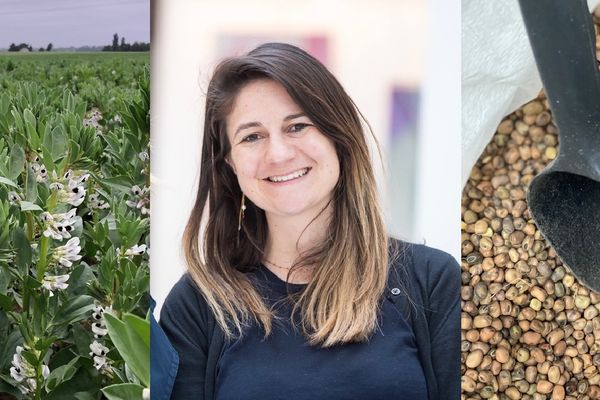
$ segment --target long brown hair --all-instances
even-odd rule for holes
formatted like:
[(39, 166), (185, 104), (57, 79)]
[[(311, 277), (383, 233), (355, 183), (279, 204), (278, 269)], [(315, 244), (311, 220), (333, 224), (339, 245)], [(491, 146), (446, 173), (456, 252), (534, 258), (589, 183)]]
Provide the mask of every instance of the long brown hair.
[[(333, 141), (340, 163), (340, 177), (332, 195), (333, 209), (329, 227), (322, 244), (305, 254), (295, 263), (294, 267), (314, 265), (312, 279), (296, 300), (294, 310), (300, 310), (303, 331), (311, 344), (327, 347), (337, 344), (367, 340), (376, 327), (380, 301), (388, 277), (388, 238), (382, 219), (371, 160), (365, 134), (370, 127), (335, 77), (317, 60), (304, 51), (290, 44), (266, 43), (243, 56), (225, 59), (216, 67), (207, 91), (200, 177), (196, 201), (185, 229), (183, 243), (189, 273), (201, 291), (220, 326), (228, 338), (242, 334), (243, 328), (253, 322), (262, 326), (266, 337), (271, 333), (273, 314), (245, 273), (262, 263), (268, 228), (264, 211), (247, 201), (242, 231), (237, 232), (242, 193), (235, 174), (225, 160), (231, 148), (226, 133), (226, 119), (241, 88), (251, 80), (264, 78), (271, 79), (281, 84), (295, 102), (323, 134)], [(203, 247), (199, 243), (201, 226), (204, 221)]]

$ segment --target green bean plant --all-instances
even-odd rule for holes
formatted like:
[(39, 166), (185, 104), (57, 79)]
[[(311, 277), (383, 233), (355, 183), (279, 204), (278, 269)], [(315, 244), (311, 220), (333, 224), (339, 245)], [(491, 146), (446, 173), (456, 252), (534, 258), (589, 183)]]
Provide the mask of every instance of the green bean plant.
[(0, 398), (33, 399), (149, 399), (149, 267), (149, 77), (147, 57), (131, 59), (93, 56), (65, 57), (54, 55), (50, 58), (15, 56), (0, 56)]

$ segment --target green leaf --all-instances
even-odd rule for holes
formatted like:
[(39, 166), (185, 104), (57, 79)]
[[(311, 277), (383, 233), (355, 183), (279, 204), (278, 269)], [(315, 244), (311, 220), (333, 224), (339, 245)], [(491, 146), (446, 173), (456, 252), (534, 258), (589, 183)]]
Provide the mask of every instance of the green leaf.
[(90, 266), (82, 262), (82, 263), (73, 269), (68, 282), (69, 286), (67, 291), (72, 294), (79, 294), (80, 291), (87, 289), (87, 284), (95, 278), (95, 276)]
[(27, 171), (27, 178), (26, 193), (25, 200), (32, 202), (35, 202), (37, 198), (37, 186), (36, 175), (32, 168), (28, 168)]
[(49, 392), (55, 388), (60, 384), (69, 380), (73, 377), (77, 370), (77, 368), (75, 365), (79, 359), (79, 356), (75, 356), (68, 364), (62, 365), (50, 372), (49, 376), (47, 377), (45, 385), (46, 387), (46, 391)]
[(37, 350), (45, 351), (59, 338), (54, 336), (55, 337), (46, 338), (42, 338), (38, 340), (34, 347)]
[(63, 304), (51, 321), (50, 326), (57, 326), (68, 325), (80, 320), (85, 319), (94, 307), (94, 298), (87, 295), (81, 295), (70, 299)]
[(35, 126), (36, 124), (36, 119), (33, 113), (29, 109), (25, 109), (23, 113), (25, 123), (29, 123)]
[(69, 142), (69, 157), (65, 157), (61, 163), (60, 168), (61, 166), (61, 170), (65, 168), (63, 164), (67, 163), (69, 164), (73, 164), (77, 161), (80, 156), (80, 147), (78, 143), (73, 140), (70, 139)]
[(25, 134), (24, 127), (24, 125), (22, 117), (20, 113), (13, 109), (11, 113), (13, 116), (14, 121), (17, 128), (17, 131), (23, 135)]
[(84, 233), (88, 238), (85, 243), (90, 247), (85, 249), (91, 254), (95, 254), (96, 250), (100, 250), (104, 251), (110, 244), (108, 223), (105, 219), (104, 221), (100, 221), (94, 224), (88, 222), (85, 224)]
[[(52, 371), (62, 365), (69, 363), (73, 358), (77, 356), (76, 349), (68, 345), (64, 342), (59, 342), (56, 344), (62, 347), (52, 352), (51, 356), (48, 360), (47, 358), (49, 370)], [(77, 364), (81, 367), (81, 361)], [(57, 295), (53, 297), (58, 297)], [(85, 352), (82, 354), (86, 354)]]
[(89, 347), (91, 343), (91, 337), (90, 332), (82, 327), (81, 324), (75, 324), (72, 328), (73, 336), (73, 340), (75, 344), (77, 351), (81, 354), (87, 356), (90, 350)]
[(124, 322), (118, 319), (110, 313), (104, 313), (105, 322), (111, 339), (121, 356), (141, 382), (148, 388), (150, 384), (150, 348), (149, 344), (150, 328), (149, 322), (142, 319), (134, 315), (130, 315)]
[(15, 188), (19, 188), (17, 184), (11, 180), (7, 178), (3, 177), (0, 177), (0, 183), (10, 186), (14, 187)]
[(43, 211), (43, 209), (41, 207), (34, 203), (27, 201), (20, 201), (21, 211)]
[(115, 250), (112, 245), (105, 254), (100, 263), (100, 265), (98, 268), (98, 281), (100, 285), (108, 291), (112, 289), (113, 285), (113, 281), (118, 267), (115, 256)]
[(21, 268), (21, 271), (25, 271), (28, 267), (32, 260), (32, 252), (30, 244), (22, 228), (17, 228), (13, 231), (12, 238), (13, 245), (16, 251), (16, 257), (15, 264)]
[(8, 270), (2, 269), (0, 267), (0, 293), (4, 294), (6, 291), (10, 283), (11, 279), (12, 279)]
[(37, 128), (37, 123), (36, 118), (32, 112), (28, 109), (25, 109), (23, 113), (27, 137), (32, 148), (36, 150), (40, 148), (40, 138), (36, 130)]
[(148, 349), (150, 348), (150, 328), (149, 321), (132, 314), (124, 314), (122, 318), (127, 327), (136, 333), (137, 337), (141, 338), (144, 342)]
[(73, 394), (73, 398), (76, 400), (97, 400), (96, 391), (89, 391), (87, 392), (78, 392)]
[[(85, 396), (85, 393), (99, 393), (100, 389), (97, 380), (90, 376), (90, 372), (83, 368), (78, 368), (76, 374), (71, 379), (60, 384), (52, 391), (47, 396), (43, 397), (46, 400), (84, 399), (89, 400), (90, 396)], [(80, 359), (83, 364), (84, 359)], [(92, 398), (97, 400), (97, 396)]]
[(51, 193), (47, 185), (40, 185), (38, 187), (37, 185), (38, 203), (41, 204), (48, 204), (48, 199)]
[(51, 130), (49, 134), (44, 137), (43, 145), (49, 152), (54, 162), (63, 156), (64, 156), (67, 148), (67, 139), (65, 134), (60, 125), (58, 125)]
[(13, 305), (12, 297), (0, 293), (0, 309), (2, 309), (6, 311), (11, 311), (12, 309), (12, 303)]
[(37, 365), (38, 361), (38, 357), (29, 350), (24, 350), (21, 352), (21, 356), (30, 364), (33, 365)]
[[(0, 381), (0, 394), (5, 395), (3, 394), (8, 394), (13, 396), (17, 398), (18, 399), (22, 399), (22, 394), (18, 388), (13, 386), (8, 383), (4, 381)], [(6, 397), (9, 399), (12, 397)]]
[(110, 400), (123, 400), (142, 399), (143, 393), (143, 387), (139, 385), (131, 383), (125, 383), (121, 384), (117, 384), (108, 386), (102, 389), (102, 393)]
[[(36, 339), (46, 335), (48, 318), (46, 302), (46, 296), (42, 295), (31, 295), (30, 302), (31, 315), (36, 317), (31, 318), (32, 331)], [(41, 286), (41, 283), (30, 275), (29, 274), (26, 278), (25, 286), (30, 288), (29, 293), (35, 293), (35, 289)], [(38, 345), (40, 346), (44, 344), (50, 345), (51, 343), (47, 343), (34, 339), (34, 348)]]
[(13, 146), (10, 154), (9, 173), (8, 177), (12, 180), (16, 180), (23, 170), (25, 165), (25, 154), (23, 148), (20, 146)]
[(31, 325), (27, 319), (23, 317), (23, 314), (19, 325), (18, 326), (20, 332), (22, 336), (24, 344), (25, 343), (30, 343), (34, 340), (33, 338)]
[(145, 218), (143, 219), (139, 219), (129, 220), (124, 217), (120, 217), (117, 221), (118, 226), (118, 230), (121, 241), (121, 247), (128, 248), (139, 243), (142, 235), (146, 232), (149, 224), (149, 219)]
[(45, 166), (48, 171), (56, 171), (57, 168), (50, 150), (48, 150), (43, 144), (42, 146), (42, 150), (40, 156), (44, 166)]
[(100, 183), (109, 187), (118, 192), (130, 194), (131, 192), (131, 188), (133, 184), (130, 178), (126, 176), (117, 176), (101, 179)]
[(6, 338), (2, 343), (0, 347), (0, 370), (5, 370), (10, 364), (14, 354), (16, 353), (16, 347), (23, 344), (23, 340), (22, 336), (18, 330), (13, 330)]
[(37, 281), (35, 278), (30, 275), (27, 275), (24, 281), (24, 286), (33, 291), (40, 287), (41, 287), (41, 282)]

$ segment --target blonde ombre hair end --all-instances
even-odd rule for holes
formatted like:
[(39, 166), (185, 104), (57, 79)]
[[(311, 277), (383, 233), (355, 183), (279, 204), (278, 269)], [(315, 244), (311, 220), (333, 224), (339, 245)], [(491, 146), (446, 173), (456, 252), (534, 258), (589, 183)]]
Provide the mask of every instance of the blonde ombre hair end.
[[(255, 79), (271, 79), (283, 85), (290, 96), (323, 134), (333, 141), (340, 163), (340, 177), (332, 196), (333, 208), (329, 228), (322, 243), (296, 262), (292, 270), (308, 265), (314, 266), (312, 280), (294, 300), (294, 312), (300, 312), (302, 329), (310, 344), (325, 347), (346, 343), (367, 341), (377, 325), (380, 303), (388, 277), (388, 238), (381, 214), (373, 169), (360, 112), (334, 76), (317, 60), (297, 47), (280, 43), (266, 43), (244, 56), (225, 59), (216, 68), (207, 91), (200, 178), (196, 200), (184, 232), (183, 245), (189, 272), (208, 304), (225, 336), (230, 339), (242, 335), (244, 328), (254, 323), (262, 327), (267, 338), (271, 333), (274, 314), (245, 274), (260, 265), (267, 240), (268, 228), (264, 212), (247, 199), (242, 229), (238, 232), (238, 218), (242, 193), (235, 175), (226, 161), (230, 148), (226, 133), (226, 118), (231, 111), (235, 97), (246, 83)], [(200, 247), (202, 222), (206, 223)]]

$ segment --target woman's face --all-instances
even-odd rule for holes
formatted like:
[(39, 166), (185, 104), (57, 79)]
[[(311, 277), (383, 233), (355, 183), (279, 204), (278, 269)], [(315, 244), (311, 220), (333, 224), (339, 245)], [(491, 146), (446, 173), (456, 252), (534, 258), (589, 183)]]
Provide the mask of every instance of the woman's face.
[(270, 79), (260, 79), (249, 82), (241, 89), (235, 100), (233, 110), (227, 118), (227, 134), (232, 148), (227, 160), (236, 174), (240, 186), (244, 194), (257, 206), (264, 210), (268, 216), (296, 216), (303, 215), (311, 219), (325, 207), (339, 178), (339, 162), (333, 142), (320, 132), (292, 99), (282, 85)]

